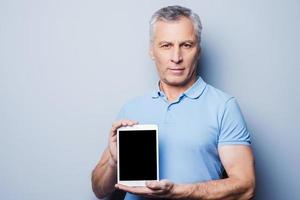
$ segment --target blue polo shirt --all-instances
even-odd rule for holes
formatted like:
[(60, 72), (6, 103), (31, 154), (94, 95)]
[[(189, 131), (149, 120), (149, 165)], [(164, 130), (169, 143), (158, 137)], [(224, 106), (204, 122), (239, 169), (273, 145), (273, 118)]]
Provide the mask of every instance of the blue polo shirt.
[[(204, 82), (202, 78), (198, 77), (196, 82), (190, 88), (180, 95), (178, 99), (172, 102), (168, 102), (165, 93), (158, 88), (154, 91), (148, 94), (136, 98), (125, 104), (118, 115), (118, 119), (128, 119), (137, 121), (141, 124), (157, 124), (159, 129), (160, 179), (167, 179), (175, 183), (194, 183), (217, 179), (221, 179), (224, 170), (218, 152), (219, 145), (233, 145), (237, 144), (244, 145), (250, 145), (250, 136), (240, 109), (235, 98), (223, 92)], [(147, 199), (138, 196), (127, 193), (124, 200), (138, 200)]]

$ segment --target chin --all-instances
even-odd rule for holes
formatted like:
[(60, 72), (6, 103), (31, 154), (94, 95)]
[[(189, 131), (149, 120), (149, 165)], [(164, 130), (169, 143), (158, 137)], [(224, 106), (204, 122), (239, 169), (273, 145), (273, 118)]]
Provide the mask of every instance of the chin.
[(182, 86), (186, 85), (187, 81), (188, 82), (186, 78), (177, 77), (175, 78), (166, 79), (164, 82), (169, 85), (174, 86)]

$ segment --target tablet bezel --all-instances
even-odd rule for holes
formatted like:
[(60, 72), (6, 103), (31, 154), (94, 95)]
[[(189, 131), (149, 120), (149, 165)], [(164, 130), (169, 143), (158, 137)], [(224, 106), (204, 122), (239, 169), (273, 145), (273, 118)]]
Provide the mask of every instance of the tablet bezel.
[(148, 130), (155, 130), (156, 136), (156, 162), (157, 168), (156, 166), (157, 172), (157, 179), (153, 181), (160, 181), (159, 180), (159, 153), (158, 134), (158, 126), (154, 124), (137, 124), (139, 125), (128, 126), (119, 128), (117, 131), (117, 160), (118, 158), (117, 167), (117, 180), (119, 184), (121, 184), (129, 186), (146, 186), (146, 181), (151, 181), (153, 180), (128, 180), (124, 181), (120, 180), (120, 175), (119, 156), (119, 131), (129, 131)]

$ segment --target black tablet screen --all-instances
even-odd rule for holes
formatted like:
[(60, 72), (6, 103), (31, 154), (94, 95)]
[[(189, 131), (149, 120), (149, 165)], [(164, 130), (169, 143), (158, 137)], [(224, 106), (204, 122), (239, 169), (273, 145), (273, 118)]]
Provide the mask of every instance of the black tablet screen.
[(119, 165), (120, 179), (121, 181), (136, 180), (157, 180), (157, 163), (156, 134), (156, 130), (137, 130), (123, 131), (119, 130)]

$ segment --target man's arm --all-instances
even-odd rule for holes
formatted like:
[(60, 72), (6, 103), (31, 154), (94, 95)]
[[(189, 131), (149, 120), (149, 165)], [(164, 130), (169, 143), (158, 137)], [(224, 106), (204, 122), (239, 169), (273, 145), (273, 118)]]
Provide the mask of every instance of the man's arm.
[(109, 149), (107, 148), (103, 154), (101, 159), (99, 163), (96, 166), (92, 173), (92, 187), (95, 194), (98, 198), (103, 198), (114, 191), (114, 185), (117, 181), (116, 182), (117, 176), (116, 178), (117, 174), (116, 164), (115, 163), (114, 165), (112, 161), (110, 161)]
[(115, 122), (112, 126), (111, 131), (110, 129), (109, 144), (107, 148), (106, 148), (99, 162), (96, 166), (92, 173), (92, 187), (95, 194), (98, 198), (103, 198), (107, 196), (112, 193), (115, 189), (114, 185), (116, 184), (117, 180), (117, 129), (123, 126), (131, 126), (137, 124), (137, 122), (128, 120), (122, 120)]
[(251, 148), (247, 146), (237, 145), (229, 145), (225, 146), (221, 146), (219, 149), (219, 154), (223, 165), (228, 175), (228, 178), (202, 183), (187, 185), (180, 187), (178, 187), (178, 191), (173, 192), (184, 193), (185, 187), (188, 192), (187, 196), (191, 199), (229, 199), (252, 199), (254, 194), (255, 184), (254, 161), (252, 153)]
[(147, 183), (147, 187), (130, 187), (117, 184), (116, 187), (118, 188), (132, 193), (149, 197), (160, 198), (198, 200), (222, 200), (241, 200), (252, 199), (254, 195), (255, 183), (254, 160), (252, 152), (250, 147), (243, 145), (225, 145), (219, 147), (219, 154), (223, 165), (228, 175), (228, 178), (193, 184), (184, 184), (180, 185), (174, 184), (169, 181), (163, 180), (158, 182), (152, 181)]

